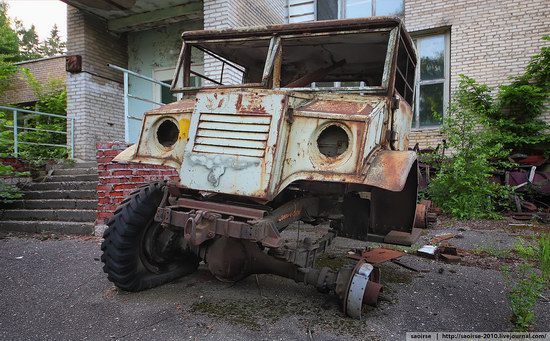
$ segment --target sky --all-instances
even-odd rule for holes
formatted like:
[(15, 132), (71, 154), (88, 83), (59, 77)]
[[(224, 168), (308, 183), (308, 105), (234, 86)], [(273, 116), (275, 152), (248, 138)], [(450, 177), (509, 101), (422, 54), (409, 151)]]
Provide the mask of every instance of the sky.
[(29, 28), (33, 23), (35, 26), (40, 40), (47, 38), (54, 24), (57, 24), (62, 39), (66, 41), (66, 4), (58, 0), (6, 0), (9, 6), (8, 13), (11, 18), (15, 17), (21, 20), (26, 28)]

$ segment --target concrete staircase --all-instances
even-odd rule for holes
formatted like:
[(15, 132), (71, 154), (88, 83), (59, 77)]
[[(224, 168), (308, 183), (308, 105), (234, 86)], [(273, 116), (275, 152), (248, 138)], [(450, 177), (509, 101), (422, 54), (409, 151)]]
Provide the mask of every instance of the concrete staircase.
[(63, 166), (59, 168), (54, 168), (50, 175), (39, 181), (35, 181), (28, 184), (23, 189), (24, 199), (16, 201), (0, 211), (0, 233), (9, 231), (33, 233), (50, 232), (61, 234), (93, 234), (96, 216), (97, 200), (96, 187), (98, 179), (96, 162), (81, 162), (71, 166)]

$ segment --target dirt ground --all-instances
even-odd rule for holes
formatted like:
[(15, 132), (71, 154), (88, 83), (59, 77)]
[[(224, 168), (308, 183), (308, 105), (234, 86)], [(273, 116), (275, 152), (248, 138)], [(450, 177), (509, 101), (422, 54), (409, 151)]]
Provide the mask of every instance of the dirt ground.
[[(516, 226), (516, 221), (479, 221), (461, 222), (443, 219), (436, 229), (425, 230), (419, 242), (410, 248), (400, 248), (408, 252), (399, 261), (416, 269), (412, 271), (392, 263), (386, 263), (381, 267), (384, 290), (378, 308), (368, 308), (361, 322), (343, 316), (335, 296), (319, 293), (313, 288), (271, 275), (251, 276), (235, 284), (218, 282), (202, 265), (196, 273), (160, 287), (140, 293), (127, 293), (116, 290), (101, 270), (99, 240), (92, 238), (61, 237), (48, 235), (28, 236), (3, 235), (0, 244), (0, 339), (5, 340), (188, 340), (347, 340), (354, 338), (377, 340), (403, 340), (407, 331), (510, 331), (513, 327), (510, 320), (511, 312), (506, 297), (508, 281), (502, 276), (503, 265), (512, 270), (526, 261), (513, 251), (519, 239), (528, 241), (536, 232), (550, 231), (549, 225)], [(444, 242), (459, 248), (462, 255), (460, 264), (450, 264), (415, 256), (417, 248), (444, 232), (456, 235)], [(351, 248), (365, 248), (365, 243), (338, 237), (318, 263), (325, 266), (339, 266), (349, 261), (346, 255)], [(550, 331), (550, 291), (546, 290), (535, 308), (537, 319), (533, 331)], [(285, 238), (292, 240), (298, 236), (298, 225), (285, 232)], [(314, 227), (299, 225), (300, 235), (315, 234)]]

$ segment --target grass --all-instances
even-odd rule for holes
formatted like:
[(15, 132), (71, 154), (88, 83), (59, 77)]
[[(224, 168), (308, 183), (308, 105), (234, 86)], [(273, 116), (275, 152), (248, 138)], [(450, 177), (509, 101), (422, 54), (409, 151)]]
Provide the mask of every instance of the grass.
[(536, 247), (533, 243), (526, 240), (527, 239), (519, 238), (516, 242), (513, 247), (513, 251), (520, 257), (527, 260), (536, 260), (538, 256), (537, 251), (538, 251)]
[(520, 267), (515, 282), (511, 277), (509, 270), (504, 273), (510, 283), (510, 290), (507, 296), (512, 310), (513, 315), (514, 331), (525, 332), (529, 330), (536, 318), (533, 308), (539, 298), (544, 290), (550, 283), (550, 233), (544, 233), (538, 239), (536, 243), (521, 239), (515, 244), (513, 250), (517, 255), (526, 260), (532, 260), (538, 263), (540, 270), (540, 274), (530, 265), (524, 264)]
[(474, 254), (479, 255), (487, 255), (499, 258), (505, 258), (510, 257), (511, 253), (511, 250), (507, 249), (500, 249), (493, 246), (481, 245), (475, 245), (474, 249), (470, 251)]
[(518, 279), (514, 281), (509, 274), (507, 276), (510, 283), (510, 290), (507, 296), (509, 301), (512, 312), (512, 321), (514, 324), (514, 331), (521, 332), (527, 332), (536, 318), (533, 308), (545, 287), (546, 287), (545, 280), (535, 272), (531, 266), (527, 265), (522, 265), (519, 270)]
[(548, 282), (550, 281), (550, 233), (545, 233), (547, 234), (542, 235), (538, 242), (538, 255), (540, 264), (540, 268), (542, 273), (543, 278)]

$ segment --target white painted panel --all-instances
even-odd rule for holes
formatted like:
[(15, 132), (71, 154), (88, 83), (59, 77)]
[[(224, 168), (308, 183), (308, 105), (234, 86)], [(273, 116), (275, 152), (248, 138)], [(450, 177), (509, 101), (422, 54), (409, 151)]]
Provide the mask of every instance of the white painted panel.
[(302, 22), (315, 21), (315, 5), (314, 0), (288, 0), (288, 12), (289, 16), (288, 21), (290, 23), (297, 23)]

